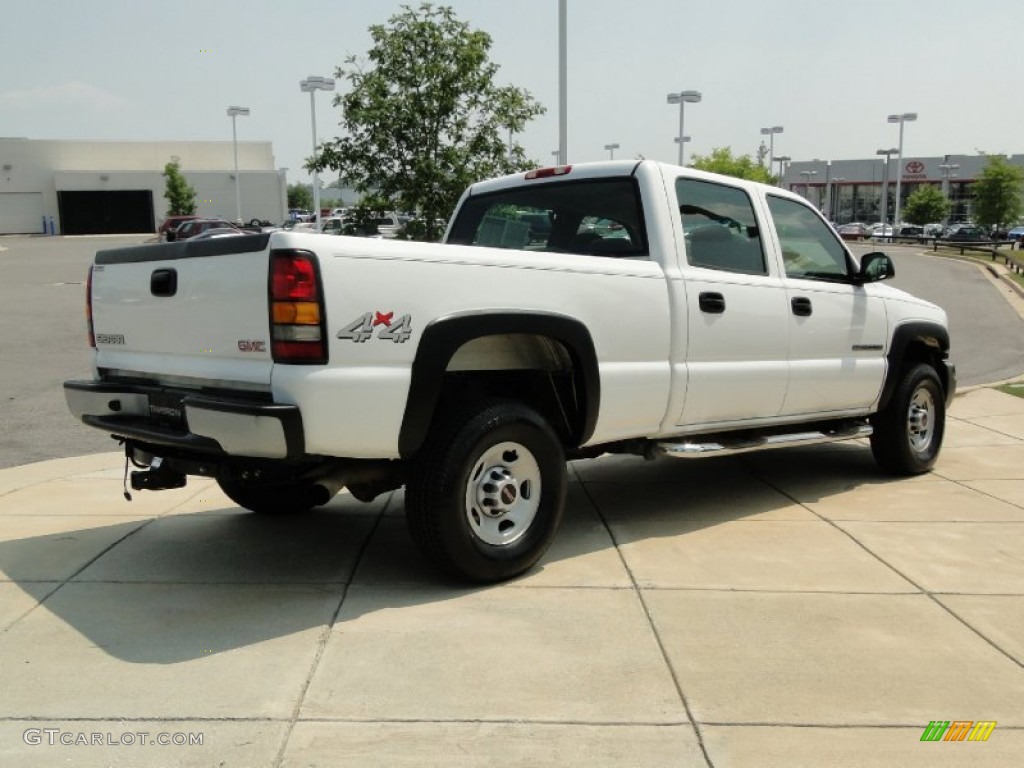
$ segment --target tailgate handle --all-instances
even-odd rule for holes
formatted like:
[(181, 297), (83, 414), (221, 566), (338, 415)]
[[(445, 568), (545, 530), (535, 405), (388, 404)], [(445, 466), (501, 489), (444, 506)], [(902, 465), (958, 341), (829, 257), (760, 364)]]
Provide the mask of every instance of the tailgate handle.
[(719, 314), (724, 313), (726, 306), (725, 299), (722, 294), (715, 292), (703, 292), (699, 294), (699, 306), (701, 311), (710, 314)]
[(153, 272), (151, 276), (151, 293), (155, 296), (169, 297), (176, 295), (177, 285), (177, 274), (175, 269), (169, 268), (164, 269), (158, 269)]

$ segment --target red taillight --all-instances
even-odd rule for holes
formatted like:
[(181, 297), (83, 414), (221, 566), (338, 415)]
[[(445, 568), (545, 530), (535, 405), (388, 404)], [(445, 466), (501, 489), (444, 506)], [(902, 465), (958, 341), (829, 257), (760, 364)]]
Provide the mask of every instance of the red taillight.
[(318, 277), (317, 261), (313, 253), (302, 251), (274, 251), (272, 255), (270, 278), (270, 316), (273, 360), (280, 363), (312, 363), (321, 364), (327, 362), (326, 323)]
[(96, 347), (93, 321), (92, 310), (92, 291), (93, 269), (91, 265), (88, 271), (86, 285), (86, 295), (85, 314), (87, 323), (88, 339), (89, 345), (92, 349)]
[(276, 254), (273, 261), (272, 296), (273, 300), (307, 300), (316, 301), (318, 297), (315, 263), (307, 256), (295, 252)]
[(530, 180), (548, 178), (556, 176), (566, 175), (570, 173), (572, 169), (572, 165), (559, 166), (537, 169), (529, 171), (525, 175), (525, 180)]

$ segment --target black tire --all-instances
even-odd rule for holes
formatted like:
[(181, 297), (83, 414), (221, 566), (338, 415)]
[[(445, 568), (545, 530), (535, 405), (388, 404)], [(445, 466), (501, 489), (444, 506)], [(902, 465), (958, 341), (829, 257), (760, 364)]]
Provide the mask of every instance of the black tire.
[(255, 513), (264, 515), (302, 513), (324, 502), (317, 494), (312, 486), (293, 482), (273, 483), (262, 481), (249, 481), (226, 477), (217, 479), (218, 485), (229, 498), (241, 507)]
[(889, 404), (872, 419), (874, 431), (870, 439), (873, 455), (881, 468), (896, 475), (914, 475), (928, 472), (937, 460), (944, 435), (945, 419), (945, 394), (934, 368), (926, 364), (917, 364), (905, 370)]
[(428, 438), (415, 461), (406, 492), (406, 518), (410, 534), (427, 559), (446, 574), (464, 580), (486, 583), (507, 580), (531, 568), (547, 550), (560, 523), (565, 502), (567, 469), (561, 443), (549, 423), (533, 409), (518, 402), (488, 401), (443, 422)]

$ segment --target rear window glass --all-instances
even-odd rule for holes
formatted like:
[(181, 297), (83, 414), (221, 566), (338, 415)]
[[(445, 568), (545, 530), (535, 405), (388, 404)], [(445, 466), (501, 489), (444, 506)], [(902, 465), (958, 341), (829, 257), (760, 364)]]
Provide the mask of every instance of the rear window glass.
[(635, 181), (631, 177), (581, 181), (532, 184), (468, 198), (460, 210), (448, 239), (448, 243), (522, 250), (584, 254), (617, 257), (648, 257), (648, 246), (639, 194)]

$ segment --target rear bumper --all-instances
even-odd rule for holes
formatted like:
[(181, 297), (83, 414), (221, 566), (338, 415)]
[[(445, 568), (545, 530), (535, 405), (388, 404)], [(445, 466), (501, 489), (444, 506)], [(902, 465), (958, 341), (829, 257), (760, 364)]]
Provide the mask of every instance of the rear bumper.
[(202, 395), (170, 388), (122, 383), (72, 380), (64, 383), (65, 396), (70, 412), (86, 424), (116, 436), (151, 445), (165, 446), (196, 454), (296, 460), (304, 455), (304, 432), (299, 407), (238, 397)]

